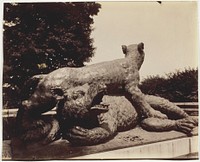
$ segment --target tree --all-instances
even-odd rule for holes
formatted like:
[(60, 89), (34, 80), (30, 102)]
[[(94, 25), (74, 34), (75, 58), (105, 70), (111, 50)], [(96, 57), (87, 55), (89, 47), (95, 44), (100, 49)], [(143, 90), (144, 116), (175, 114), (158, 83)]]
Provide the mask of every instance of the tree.
[(94, 2), (90, 3), (72, 3), (4, 3), (4, 32), (3, 36), (4, 46), (4, 83), (8, 83), (20, 90), (25, 81), (35, 74), (41, 74), (48, 73), (58, 68), (68, 66), (83, 66), (85, 61), (87, 63), (94, 54), (93, 40), (90, 37), (92, 29), (91, 24), (93, 24), (93, 16), (99, 12), (100, 4)]
[(149, 77), (143, 80), (139, 86), (143, 93), (148, 94), (155, 95), (166, 98), (173, 102), (197, 102), (198, 100), (198, 70), (196, 69), (192, 69), (188, 68), (190, 69), (186, 69), (183, 71), (177, 71), (173, 73), (169, 73), (166, 77), (154, 76)]

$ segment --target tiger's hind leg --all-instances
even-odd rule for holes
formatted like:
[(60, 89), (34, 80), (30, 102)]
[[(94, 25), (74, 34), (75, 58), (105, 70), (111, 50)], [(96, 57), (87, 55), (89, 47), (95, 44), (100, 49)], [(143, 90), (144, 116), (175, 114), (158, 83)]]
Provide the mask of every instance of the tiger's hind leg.
[(195, 126), (196, 125), (194, 121), (189, 119), (190, 118), (186, 118), (175, 120), (166, 119), (152, 118), (145, 118), (141, 123), (141, 127), (148, 131), (153, 131), (158, 132), (169, 131), (174, 130), (182, 132), (190, 136), (192, 131)]
[(145, 95), (145, 99), (154, 109), (163, 113), (167, 115), (169, 119), (175, 120), (180, 119), (187, 118), (189, 120), (193, 120), (193, 121), (197, 127), (198, 123), (198, 117), (190, 116), (182, 109), (175, 104), (166, 99), (165, 99), (161, 97), (150, 95)]

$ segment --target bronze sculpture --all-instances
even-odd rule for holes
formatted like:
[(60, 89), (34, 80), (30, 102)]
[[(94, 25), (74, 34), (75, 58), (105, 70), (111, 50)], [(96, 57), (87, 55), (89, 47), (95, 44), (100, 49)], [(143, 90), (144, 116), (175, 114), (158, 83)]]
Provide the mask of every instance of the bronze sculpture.
[[(119, 131), (133, 128), (136, 124), (140, 123), (142, 127), (148, 130), (153, 131), (179, 130), (189, 134), (197, 124), (197, 120), (188, 116), (185, 112), (175, 105), (160, 97), (144, 95), (138, 87), (139, 81), (139, 70), (144, 60), (144, 43), (122, 46), (123, 53), (125, 54), (125, 58), (96, 64), (79, 68), (61, 68), (39, 78), (39, 82), (34, 92), (29, 99), (22, 102), (22, 107), (18, 113), (18, 122), (21, 127), (22, 140), (27, 141), (37, 141), (43, 139), (47, 142), (53, 141), (61, 135), (72, 143), (80, 145), (92, 145), (106, 141), (113, 137)], [(57, 108), (57, 118), (47, 119), (40, 114), (50, 110), (56, 106)], [(102, 101), (106, 98), (107, 96), (108, 100)]]

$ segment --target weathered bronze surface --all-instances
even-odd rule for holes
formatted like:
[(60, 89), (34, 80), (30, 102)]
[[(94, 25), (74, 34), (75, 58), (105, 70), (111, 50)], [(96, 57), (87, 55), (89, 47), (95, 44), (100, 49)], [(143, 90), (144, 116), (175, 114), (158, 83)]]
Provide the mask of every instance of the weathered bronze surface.
[[(21, 139), (26, 142), (42, 141), (44, 144), (50, 142), (62, 136), (75, 145), (91, 145), (101, 143), (107, 141), (115, 136), (117, 132), (127, 130), (133, 128), (139, 123), (144, 129), (151, 131), (158, 131), (177, 130), (189, 134), (198, 123), (196, 119), (190, 117), (181, 109), (167, 100), (159, 97), (146, 95), (143, 94), (138, 87), (139, 81), (139, 70), (144, 60), (144, 43), (122, 46), (123, 53), (125, 54), (125, 58), (96, 64), (79, 68), (61, 68), (46, 75), (33, 78), (38, 78), (38, 84), (33, 94), (26, 100), (22, 102), (22, 106), (19, 110), (18, 115), (18, 125)], [(40, 115), (50, 110), (56, 106), (57, 108), (57, 116), (51, 118)]]

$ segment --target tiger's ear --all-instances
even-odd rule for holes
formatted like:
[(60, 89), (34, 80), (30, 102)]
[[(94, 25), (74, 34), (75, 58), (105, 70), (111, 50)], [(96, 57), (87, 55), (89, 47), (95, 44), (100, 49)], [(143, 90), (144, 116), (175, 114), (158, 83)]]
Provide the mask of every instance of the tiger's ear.
[(122, 45), (122, 50), (124, 54), (127, 54), (127, 46), (126, 45)]
[(143, 53), (144, 47), (144, 43), (142, 41), (139, 45), (138, 43), (138, 51), (141, 53)]

